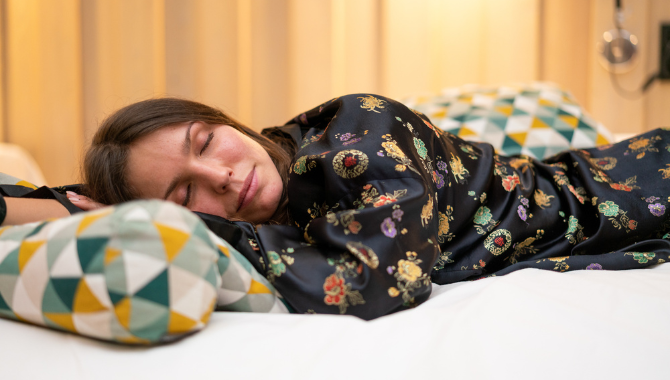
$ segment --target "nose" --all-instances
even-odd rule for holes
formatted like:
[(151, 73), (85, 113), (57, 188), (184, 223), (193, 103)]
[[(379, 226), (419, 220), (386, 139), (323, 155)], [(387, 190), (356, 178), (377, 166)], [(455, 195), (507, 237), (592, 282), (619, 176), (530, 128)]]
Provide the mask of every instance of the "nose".
[(201, 179), (204, 186), (210, 187), (214, 191), (218, 193), (222, 193), (226, 191), (226, 188), (231, 181), (233, 173), (230, 167), (223, 165), (214, 165), (210, 163), (203, 163), (197, 166), (197, 177)]

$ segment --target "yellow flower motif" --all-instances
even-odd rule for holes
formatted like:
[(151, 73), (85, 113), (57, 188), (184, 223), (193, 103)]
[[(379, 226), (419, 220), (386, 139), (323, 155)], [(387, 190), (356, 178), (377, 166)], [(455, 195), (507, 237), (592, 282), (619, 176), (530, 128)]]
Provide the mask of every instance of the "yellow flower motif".
[(405, 260), (398, 260), (398, 273), (404, 280), (408, 282), (412, 282), (416, 281), (418, 277), (422, 276), (422, 271), (420, 267), (416, 265), (413, 261)]
[(375, 108), (379, 108), (381, 109), (386, 108), (382, 105), (387, 102), (386, 101), (376, 98), (370, 95), (366, 96), (368, 97), (358, 97), (359, 100), (360, 98), (362, 103), (361, 108), (378, 113), (380, 113), (379, 111), (375, 110)]
[(551, 198), (555, 198), (554, 197), (553, 195), (548, 195), (541, 190), (537, 189), (534, 194), (534, 199), (536, 203), (540, 208), (544, 209), (545, 207), (549, 207), (551, 204)]
[(549, 258), (550, 261), (555, 262), (560, 262), (564, 261), (569, 257), (567, 256), (562, 256), (564, 257)]
[(383, 142), (382, 145), (386, 151), (391, 157), (396, 158), (402, 158), (407, 156), (404, 153), (395, 143), (386, 141), (388, 142)]
[(398, 289), (394, 287), (390, 287), (389, 289), (388, 287), (388, 293), (390, 297), (397, 297), (400, 293)]
[(670, 164), (666, 164), (667, 168), (662, 168), (658, 170), (658, 171), (662, 173), (662, 178), (665, 179), (670, 179)]
[(649, 146), (649, 139), (645, 139), (647, 138), (643, 139), (640, 139), (629, 144), (629, 148), (633, 150), (637, 150), (646, 147), (648, 144)]

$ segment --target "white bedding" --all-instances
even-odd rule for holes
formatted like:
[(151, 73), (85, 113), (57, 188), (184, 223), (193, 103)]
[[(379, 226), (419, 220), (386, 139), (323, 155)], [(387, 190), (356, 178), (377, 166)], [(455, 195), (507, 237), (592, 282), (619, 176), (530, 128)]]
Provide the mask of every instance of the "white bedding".
[(173, 344), (149, 348), (135, 348), (105, 343), (7, 320), (0, 320), (0, 378), (5, 379), (336, 379), (417, 379), (423, 378), (466, 379), (669, 379), (670, 373), (667, 364), (670, 357), (670, 262), (648, 269), (616, 272), (598, 271), (578, 271), (563, 273), (526, 269), (501, 277), (434, 287), (432, 299), (417, 308), (368, 322), (345, 316), (232, 313), (215, 313), (205, 330)]

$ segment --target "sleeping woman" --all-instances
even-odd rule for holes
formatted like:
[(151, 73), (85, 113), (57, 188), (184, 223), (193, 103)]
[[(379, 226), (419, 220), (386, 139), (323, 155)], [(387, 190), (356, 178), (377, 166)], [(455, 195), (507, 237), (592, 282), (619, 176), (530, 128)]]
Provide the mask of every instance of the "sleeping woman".
[[(616, 270), (644, 267), (669, 260), (670, 242), (670, 130), (655, 130), (618, 144), (583, 150), (568, 150), (541, 162), (526, 156), (502, 157), (488, 144), (464, 141), (433, 126), (429, 119), (386, 97), (364, 94), (338, 97), (302, 114), (282, 127), (269, 128), (258, 134), (215, 109), (199, 103), (171, 98), (148, 100), (125, 107), (106, 119), (96, 134), (84, 162), (85, 186), (69, 188), (76, 191), (49, 203), (52, 212), (67, 213), (77, 209), (87, 210), (141, 198), (159, 198), (179, 204), (197, 213), (210, 229), (231, 243), (270, 280), (296, 312), (343, 313), (369, 319), (418, 305), (429, 297), (432, 282), (443, 284), (506, 274), (525, 267), (559, 271), (583, 269)], [(7, 198), (7, 218), (30, 214), (13, 210), (11, 202), (27, 200)]]

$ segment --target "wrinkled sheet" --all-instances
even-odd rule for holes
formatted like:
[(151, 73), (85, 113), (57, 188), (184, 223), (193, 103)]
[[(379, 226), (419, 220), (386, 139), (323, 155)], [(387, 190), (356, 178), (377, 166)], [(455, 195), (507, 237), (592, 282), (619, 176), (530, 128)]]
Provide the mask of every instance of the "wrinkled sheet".
[(670, 375), (666, 365), (670, 352), (670, 263), (651, 268), (616, 272), (596, 271), (578, 271), (563, 273), (526, 269), (501, 277), (434, 287), (432, 297), (420, 307), (367, 322), (350, 316), (230, 313), (216, 313), (203, 331), (172, 344), (148, 348), (136, 348), (110, 344), (7, 320), (0, 320), (0, 362), (2, 379), (117, 379), (121, 378), (194, 379), (416, 379), (424, 377), (483, 379), (503, 378), (534, 379), (596, 378), (601, 379), (668, 379)]

